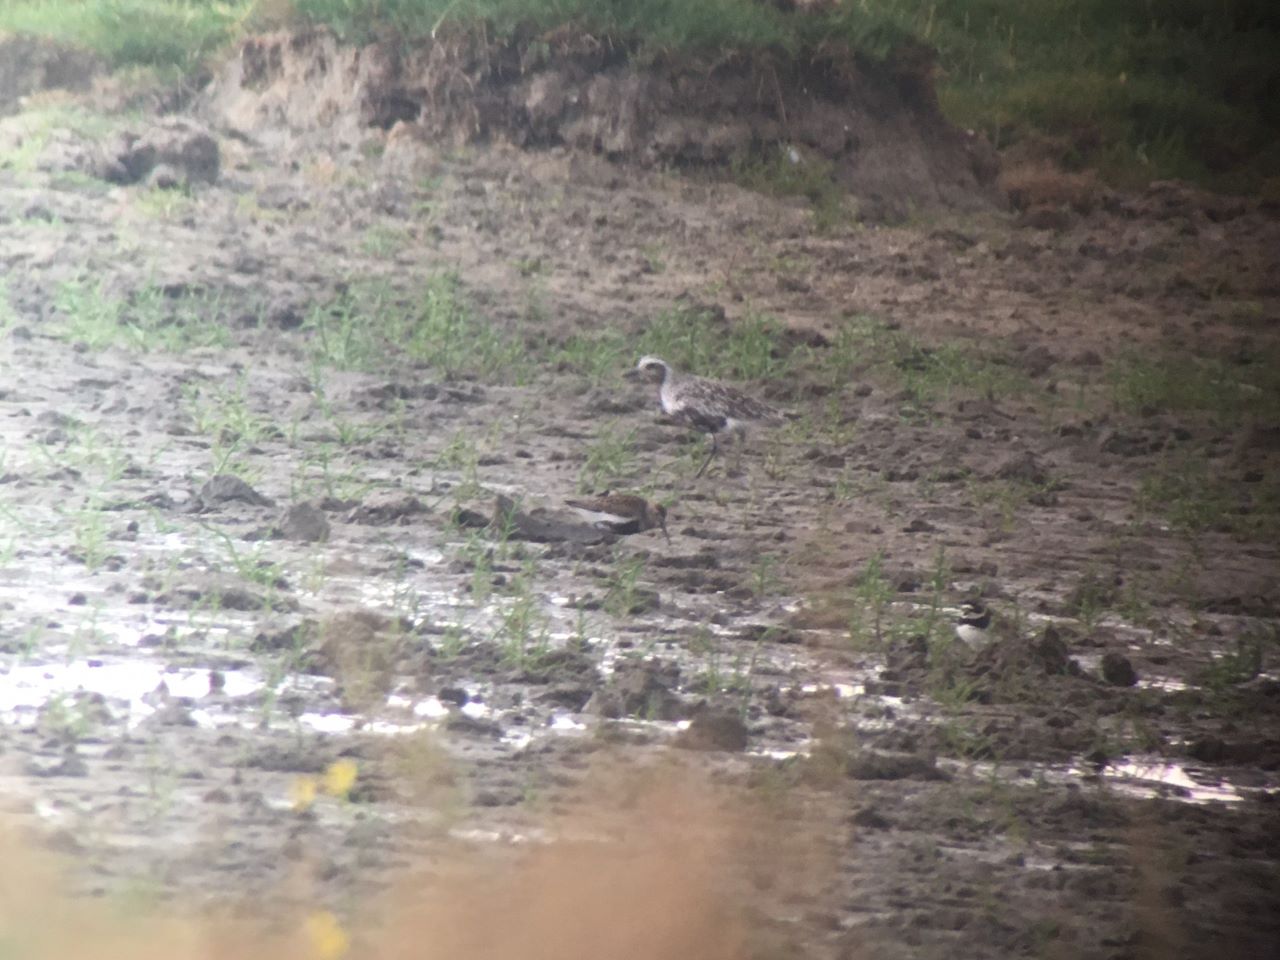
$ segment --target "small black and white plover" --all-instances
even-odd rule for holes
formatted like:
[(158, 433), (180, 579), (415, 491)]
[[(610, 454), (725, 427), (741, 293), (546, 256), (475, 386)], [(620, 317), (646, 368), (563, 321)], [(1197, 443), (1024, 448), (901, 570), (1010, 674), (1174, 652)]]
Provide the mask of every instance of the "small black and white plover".
[(981, 600), (966, 600), (961, 604), (960, 613), (956, 620), (955, 632), (957, 637), (969, 646), (979, 646), (987, 643), (991, 636), (992, 612)]
[(606, 493), (596, 497), (566, 500), (566, 504), (576, 510), (582, 517), (600, 528), (618, 534), (633, 534), (659, 528), (669, 543), (670, 538), (666, 525), (667, 507), (634, 494)]
[(773, 425), (784, 422), (785, 415), (769, 405), (757, 400), (722, 382), (697, 376), (677, 374), (668, 363), (655, 356), (644, 356), (638, 361), (636, 369), (643, 375), (660, 384), (659, 399), (663, 412), (706, 433), (711, 437), (711, 448), (696, 475), (701, 478), (712, 458), (718, 453), (718, 435), (724, 431), (742, 443), (749, 425), (757, 423)]

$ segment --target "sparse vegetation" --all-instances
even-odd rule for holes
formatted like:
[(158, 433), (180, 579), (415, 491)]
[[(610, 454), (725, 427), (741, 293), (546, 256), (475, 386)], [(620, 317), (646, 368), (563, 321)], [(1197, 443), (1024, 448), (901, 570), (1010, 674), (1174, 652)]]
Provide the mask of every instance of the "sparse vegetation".
[(586, 459), (579, 474), (578, 491), (584, 493), (613, 488), (630, 475), (634, 467), (635, 454), (634, 447), (634, 430), (623, 431), (615, 421), (605, 425), (596, 438), (586, 449)]
[(332, 302), (314, 308), (303, 326), (312, 336), (313, 356), (318, 363), (343, 369), (367, 370), (379, 369), (405, 362), (428, 364), (446, 378), (476, 377), (493, 381), (522, 382), (528, 372), (524, 345), (495, 325), (476, 317), (461, 291), (457, 276), (442, 273), (411, 294), (400, 293), (381, 280), (355, 283)]
[(85, 0), (69, 3), (59, 0), (8, 0), (0, 10), (0, 32), (31, 33), (86, 47), (118, 66), (140, 65), (190, 70), (200, 65), (208, 55), (226, 44), (244, 26), (258, 0)]
[(124, 297), (112, 294), (103, 281), (78, 280), (64, 283), (56, 293), (55, 304), (63, 316), (62, 335), (67, 339), (82, 343), (94, 350), (115, 346), (139, 352), (157, 350), (177, 353), (201, 347), (226, 346), (231, 342), (224, 309), (218, 296), (195, 292), (170, 295), (154, 284), (142, 286)]
[(812, 355), (817, 375), (837, 389), (870, 375), (894, 384), (900, 391), (902, 416), (913, 419), (930, 417), (934, 406), (956, 396), (994, 399), (1023, 396), (1034, 389), (1028, 378), (997, 351), (954, 340), (935, 344), (926, 343), (907, 331), (869, 317), (848, 318), (837, 330), (830, 346)]
[(1261, 357), (1248, 364), (1231, 364), (1221, 359), (1180, 353), (1157, 355), (1128, 354), (1117, 359), (1107, 371), (1117, 405), (1127, 412), (1143, 414), (1157, 413), (1203, 414), (1222, 424), (1232, 426), (1255, 420), (1259, 422), (1275, 422), (1280, 419), (1280, 369), (1274, 361)]

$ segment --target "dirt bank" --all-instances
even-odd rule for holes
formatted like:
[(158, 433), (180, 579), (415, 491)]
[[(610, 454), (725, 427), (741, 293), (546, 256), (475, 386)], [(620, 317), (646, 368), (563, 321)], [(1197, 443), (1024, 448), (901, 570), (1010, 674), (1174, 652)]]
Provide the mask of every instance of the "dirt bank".
[(390, 129), (437, 146), (505, 142), (528, 148), (566, 147), (645, 167), (721, 169), (777, 157), (814, 168), (813, 179), (830, 179), (858, 200), (859, 212), (868, 219), (902, 218), (912, 209), (942, 205), (971, 210), (1000, 204), (995, 153), (980, 139), (953, 128), (940, 115), (928, 76), (906, 55), (879, 64), (837, 52), (800, 61), (767, 55), (726, 57), (715, 61), (633, 60), (625, 47), (566, 31), (540, 38), (487, 44), (469, 34), (405, 48), (391, 43), (356, 48), (340, 45), (330, 33), (273, 34), (246, 42), (216, 78), (206, 101), (213, 115), (235, 128), (267, 138), (318, 132), (357, 145), (373, 131)]

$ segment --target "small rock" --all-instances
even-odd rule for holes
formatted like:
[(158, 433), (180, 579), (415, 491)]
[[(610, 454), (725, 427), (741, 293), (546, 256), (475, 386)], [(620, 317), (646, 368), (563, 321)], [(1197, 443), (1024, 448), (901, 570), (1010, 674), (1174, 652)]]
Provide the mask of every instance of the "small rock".
[(857, 811), (851, 818), (851, 822), (855, 825), (875, 829), (889, 829), (893, 823), (871, 806), (866, 806)]
[(1134, 686), (1138, 679), (1137, 674), (1129, 659), (1115, 652), (1108, 652), (1102, 657), (1101, 666), (1102, 677), (1107, 683), (1115, 686), (1128, 687)]
[(1048, 473), (1034, 454), (1028, 451), (1011, 454), (999, 463), (992, 472), (992, 476), (997, 479), (1014, 480), (1037, 485), (1046, 483), (1049, 478)]
[(330, 535), (330, 524), (324, 513), (311, 503), (299, 503), (289, 507), (280, 523), (280, 532), (285, 539), (302, 542), (326, 542)]
[(439, 690), (436, 696), (443, 703), (449, 703), (459, 707), (464, 706), (469, 700), (469, 695), (467, 691), (460, 687), (446, 687)]
[(414, 515), (427, 512), (427, 508), (417, 497), (398, 493), (372, 497), (358, 506), (348, 516), (348, 522), (364, 525), (388, 525), (394, 523), (406, 523), (408, 518)]
[(725, 711), (706, 710), (694, 717), (689, 726), (676, 737), (675, 743), (678, 747), (691, 750), (740, 752), (746, 748), (748, 741), (748, 733), (746, 725), (738, 714)]
[(239, 501), (260, 506), (270, 506), (272, 501), (260, 494), (241, 478), (231, 474), (217, 474), (202, 486), (197, 496), (198, 501), (203, 509), (213, 509), (217, 504), (234, 501)]

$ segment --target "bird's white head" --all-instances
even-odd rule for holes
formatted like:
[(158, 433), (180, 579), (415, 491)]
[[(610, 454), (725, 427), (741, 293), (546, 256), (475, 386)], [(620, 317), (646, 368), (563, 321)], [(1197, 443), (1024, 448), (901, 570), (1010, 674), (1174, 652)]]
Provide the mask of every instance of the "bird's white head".
[(664, 382), (672, 372), (670, 367), (665, 361), (655, 356), (645, 355), (637, 362), (636, 369), (641, 375), (654, 382)]

